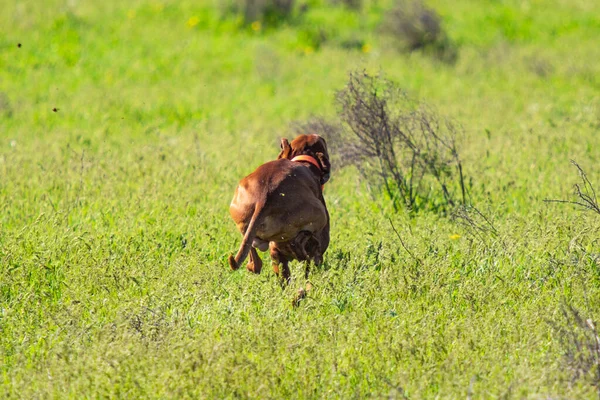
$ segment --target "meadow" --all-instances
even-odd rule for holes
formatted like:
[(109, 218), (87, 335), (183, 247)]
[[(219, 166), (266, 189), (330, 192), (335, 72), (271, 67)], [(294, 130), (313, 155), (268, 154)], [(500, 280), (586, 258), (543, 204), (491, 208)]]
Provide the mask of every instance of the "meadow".
[[(301, 17), (273, 26), (258, 21), (248, 24), (217, 1), (3, 0), (0, 10), (0, 398), (545, 398), (596, 398), (600, 389), (600, 354), (591, 325), (600, 323), (600, 215), (573, 205), (543, 202), (547, 199), (574, 199), (573, 185), (582, 181), (570, 160), (575, 160), (600, 191), (600, 18), (600, 3), (586, 0), (430, 1), (457, 53), (450, 63), (422, 51), (400, 52), (378, 27), (393, 4), (392, 0), (365, 1), (360, 11), (326, 0), (309, 0)], [(355, 70), (382, 75), (462, 126), (459, 147), (465, 175), (469, 180), (469, 201), (489, 220), (472, 224), (439, 212), (396, 210), (379, 186), (352, 167), (335, 168), (324, 192), (332, 222), (332, 238), (323, 266), (311, 269), (312, 290), (297, 308), (291, 300), (304, 282), (301, 264), (292, 263), (292, 283), (283, 290), (267, 263), (261, 275), (229, 270), (226, 257), (237, 250), (241, 237), (227, 211), (238, 180), (279, 153), (279, 138), (295, 136), (292, 124), (319, 115), (333, 119), (337, 111), (335, 96)]]

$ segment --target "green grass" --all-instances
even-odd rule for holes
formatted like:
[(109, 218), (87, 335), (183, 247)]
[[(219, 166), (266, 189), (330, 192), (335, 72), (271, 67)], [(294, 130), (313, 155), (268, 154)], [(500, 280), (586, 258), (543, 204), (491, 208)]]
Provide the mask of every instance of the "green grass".
[[(562, 323), (560, 304), (573, 303), (585, 317), (600, 320), (600, 216), (542, 201), (547, 198), (568, 198), (578, 177), (568, 160), (577, 159), (600, 189), (600, 87), (599, 6), (587, 1), (429, 2), (441, 15), (450, 39), (457, 44), (459, 57), (453, 66), (420, 54), (399, 54), (375, 29), (390, 1), (369, 3), (361, 15), (316, 0), (303, 19), (255, 33), (208, 1), (7, 2), (0, 10), (0, 398), (367, 398), (465, 398), (471, 385), (474, 398), (594, 398), (596, 391), (586, 378), (572, 382), (558, 337), (547, 321)], [(437, 215), (393, 213), (390, 203), (351, 169), (336, 169), (324, 192), (332, 218), (332, 241), (323, 266), (310, 274), (314, 289), (297, 310), (290, 305), (295, 291), (304, 284), (300, 265), (293, 263), (293, 283), (283, 291), (270, 269), (257, 276), (228, 270), (225, 258), (238, 248), (241, 238), (227, 211), (238, 180), (278, 154), (278, 137), (291, 135), (288, 123), (314, 115), (335, 116), (334, 93), (343, 87), (349, 70), (362, 68), (383, 74), (465, 127), (461, 145), (465, 173), (473, 179), (472, 201), (492, 219), (499, 234), (478, 236), (449, 219)], [(346, 39), (361, 39), (369, 48), (346, 50), (340, 45)], [(316, 48), (310, 35), (322, 28), (328, 39)], [(402, 247), (387, 219), (391, 219), (417, 262)]]

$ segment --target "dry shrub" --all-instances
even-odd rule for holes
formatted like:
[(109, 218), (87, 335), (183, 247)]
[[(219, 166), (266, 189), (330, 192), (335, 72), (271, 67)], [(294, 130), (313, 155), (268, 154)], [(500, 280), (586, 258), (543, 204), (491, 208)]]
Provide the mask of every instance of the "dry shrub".
[(441, 19), (434, 9), (427, 8), (420, 0), (402, 0), (397, 2), (396, 6), (390, 11), (382, 26), (383, 32), (392, 37), (400, 50), (410, 52), (419, 50), (431, 54), (442, 61), (453, 62), (456, 60), (457, 54), (456, 48), (442, 28)]
[(562, 351), (564, 365), (571, 376), (571, 383), (582, 380), (596, 389), (600, 399), (600, 337), (597, 330), (597, 323), (591, 319), (582, 317), (581, 312), (571, 305), (563, 305), (561, 308), (561, 314), (562, 320), (557, 322), (549, 321)]
[(296, 134), (316, 133), (323, 137), (327, 140), (328, 148), (330, 155), (333, 159), (337, 168), (341, 168), (353, 164), (359, 155), (354, 154), (356, 146), (345, 139), (344, 128), (340, 123), (327, 120), (322, 117), (313, 117), (308, 120), (303, 122), (297, 122), (293, 124), (293, 129)]
[(350, 9), (354, 10), (358, 10), (362, 9), (363, 4), (363, 0), (331, 0), (333, 4), (340, 4)]
[(329, 122), (321, 118), (314, 118), (306, 123), (297, 125), (297, 131), (318, 133), (326, 138), (330, 147), (330, 153), (337, 155), (336, 165), (355, 165), (362, 174), (370, 179), (378, 178), (397, 210), (400, 205), (411, 211), (426, 209), (444, 211), (449, 207), (465, 203), (466, 192), (460, 158), (457, 150), (456, 137), (460, 132), (456, 125), (436, 113), (433, 109), (411, 99), (391, 81), (362, 72), (351, 73), (346, 87), (337, 93), (340, 123)]

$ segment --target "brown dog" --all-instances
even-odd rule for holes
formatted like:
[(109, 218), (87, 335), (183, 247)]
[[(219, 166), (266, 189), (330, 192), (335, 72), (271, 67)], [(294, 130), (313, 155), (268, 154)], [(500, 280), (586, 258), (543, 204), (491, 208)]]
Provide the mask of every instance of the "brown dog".
[(281, 139), (281, 151), (277, 160), (266, 163), (257, 168), (253, 173), (241, 180), (230, 206), (230, 214), (244, 236), (239, 250), (235, 258), (231, 255), (228, 260), (231, 268), (235, 271), (250, 253), (250, 261), (246, 268), (255, 273), (261, 273), (262, 262), (255, 248), (265, 251), (269, 248), (275, 273), (279, 275), (279, 264), (283, 266), (283, 278), (288, 282), (290, 277), (289, 261), (293, 259), (306, 261), (305, 275), (308, 279), (309, 265), (311, 260), (318, 266), (322, 261), (322, 257), (329, 244), (329, 217), (321, 187), (328, 181), (330, 174), (330, 165), (326, 142), (321, 136), (313, 135), (299, 135), (290, 144), (287, 139)]

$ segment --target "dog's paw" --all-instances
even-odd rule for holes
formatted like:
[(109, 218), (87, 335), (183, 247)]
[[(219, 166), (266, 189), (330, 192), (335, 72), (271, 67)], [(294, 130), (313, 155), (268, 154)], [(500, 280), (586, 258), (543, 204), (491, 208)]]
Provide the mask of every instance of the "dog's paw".
[(300, 288), (294, 298), (292, 303), (293, 307), (298, 307), (303, 299), (306, 298), (307, 294), (307, 290), (303, 289), (305, 288)]
[(258, 266), (253, 262), (248, 262), (246, 268), (247, 266), (247, 270), (251, 272), (256, 274), (260, 274), (262, 267), (262, 265), (258, 265)]
[(233, 255), (230, 255), (228, 259), (229, 264), (231, 269), (233, 270), (237, 270), (239, 267)]

